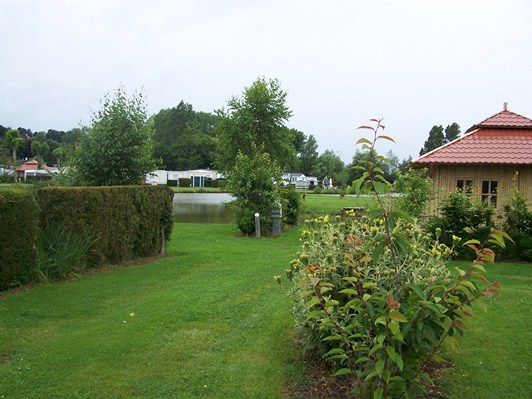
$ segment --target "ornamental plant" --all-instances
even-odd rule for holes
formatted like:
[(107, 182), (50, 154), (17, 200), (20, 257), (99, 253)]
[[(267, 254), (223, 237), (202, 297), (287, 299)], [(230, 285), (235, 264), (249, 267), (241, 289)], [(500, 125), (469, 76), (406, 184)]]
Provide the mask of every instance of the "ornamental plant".
[[(485, 245), (504, 246), (505, 233), (494, 230), (485, 244), (473, 239), (462, 244), (472, 249), (476, 257), (468, 268), (449, 271), (444, 261), (462, 241), (458, 236), (453, 237), (454, 244), (450, 247), (439, 242), (438, 237), (425, 233), (409, 215), (391, 208), (389, 197), (390, 185), (383, 176), (382, 170), (375, 166), (376, 160), (388, 162), (386, 158), (376, 155), (375, 144), (380, 140), (394, 140), (382, 134), (384, 127), (379, 119), (372, 119), (376, 126), (360, 126), (373, 132), (372, 139), (363, 138), (358, 141), (369, 154), (362, 168), (363, 175), (353, 183), (352, 189), (357, 193), (373, 194), (376, 205), (361, 216), (352, 213), (330, 220), (328, 216), (307, 221), (307, 226), (302, 235), (302, 251), (286, 271), (288, 279), (297, 281), (292, 291), (295, 301), (294, 311), (298, 334), (306, 349), (320, 355), (335, 371), (335, 375), (351, 375), (354, 388), (353, 395), (358, 398), (391, 398), (410, 397), (422, 388), (422, 382), (425, 377), (424, 367), (428, 361), (440, 359), (437, 352), (446, 337), (464, 333), (464, 319), (472, 316), (472, 304), (480, 298), (498, 294), (499, 282), (489, 282), (484, 275), (485, 265), (494, 262), (494, 252)], [(276, 281), (281, 282), (281, 277), (275, 276)]]

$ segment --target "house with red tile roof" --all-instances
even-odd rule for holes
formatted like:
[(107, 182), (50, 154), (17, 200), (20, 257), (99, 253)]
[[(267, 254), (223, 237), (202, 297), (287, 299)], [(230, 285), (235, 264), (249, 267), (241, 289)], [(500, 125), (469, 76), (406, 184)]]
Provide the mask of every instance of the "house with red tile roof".
[(505, 102), (504, 110), (469, 128), (464, 135), (414, 160), (410, 166), (417, 168), (427, 168), (432, 179), (435, 197), (430, 206), (430, 213), (437, 213), (437, 205), (441, 199), (456, 190), (461, 190), (475, 199), (490, 203), (497, 209), (503, 209), (516, 188), (527, 197), (528, 202), (532, 204), (532, 119), (509, 111)]
[(37, 160), (31, 160), (26, 162), (22, 165), (17, 168), (16, 172), (19, 178), (26, 180), (27, 176), (33, 176), (50, 177), (54, 170), (46, 165), (42, 165), (40, 169)]

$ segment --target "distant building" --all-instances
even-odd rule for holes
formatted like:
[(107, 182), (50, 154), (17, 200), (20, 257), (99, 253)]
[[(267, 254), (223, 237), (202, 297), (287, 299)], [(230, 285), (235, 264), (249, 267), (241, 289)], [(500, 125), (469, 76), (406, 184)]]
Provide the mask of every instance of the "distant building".
[(311, 176), (307, 176), (302, 173), (296, 172), (289, 173), (285, 173), (281, 176), (286, 185), (293, 185), (297, 189), (312, 189), (318, 185), (318, 181), (317, 177)]
[(191, 187), (205, 187), (205, 182), (209, 180), (215, 180), (223, 178), (223, 176), (215, 170), (207, 169), (194, 169), (196, 170), (174, 171), (157, 170), (148, 174), (145, 180), (146, 184), (172, 185), (175, 186), (179, 185), (179, 179), (191, 179)]

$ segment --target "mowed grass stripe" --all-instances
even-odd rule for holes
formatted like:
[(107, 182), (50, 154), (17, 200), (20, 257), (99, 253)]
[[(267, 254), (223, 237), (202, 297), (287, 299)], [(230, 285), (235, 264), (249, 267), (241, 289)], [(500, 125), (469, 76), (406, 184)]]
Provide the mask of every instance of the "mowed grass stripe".
[(292, 324), (289, 299), (271, 277), (282, 270), (297, 249), (299, 232), (294, 230), (276, 239), (247, 239), (238, 237), (232, 226), (180, 224), (175, 226), (168, 257), (147, 264), (124, 267), (62, 283), (38, 287), (14, 296), (7, 296), (0, 303), (0, 353), (5, 360), (0, 365), (0, 396), (15, 397), (167, 398), (226, 397), (270, 398), (283, 397), (282, 388), (284, 379), (297, 372), (296, 351), (293, 345)]

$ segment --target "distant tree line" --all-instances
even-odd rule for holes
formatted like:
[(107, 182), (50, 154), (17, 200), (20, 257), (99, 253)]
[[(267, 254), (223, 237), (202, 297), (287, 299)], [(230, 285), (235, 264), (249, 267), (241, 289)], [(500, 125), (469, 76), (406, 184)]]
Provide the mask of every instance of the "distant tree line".
[[(147, 108), (142, 94), (136, 93), (129, 99), (122, 87), (117, 90), (114, 97), (107, 95), (102, 102), (102, 110), (95, 114), (90, 126), (81, 126), (66, 131), (50, 130), (33, 132), (29, 129), (21, 127), (14, 129), (0, 125), (0, 163), (20, 162), (33, 158), (49, 166), (79, 165), (82, 159), (87, 170), (101, 168), (106, 153), (111, 163), (103, 168), (109, 173), (123, 163), (139, 160), (140, 155), (131, 155), (132, 137), (148, 141), (150, 145), (138, 144), (142, 152), (149, 151), (150, 161), (140, 169), (149, 167), (167, 170), (179, 170), (207, 168), (228, 172), (234, 165), (238, 153), (253, 157), (253, 151), (268, 153), (285, 172), (297, 172), (316, 177), (321, 180), (328, 176), (336, 186), (346, 186), (359, 177), (361, 171), (351, 168), (364, 158), (364, 153), (356, 151), (350, 163), (346, 164), (338, 154), (329, 149), (319, 154), (317, 141), (314, 136), (285, 126), (292, 114), (286, 105), (286, 93), (282, 90), (278, 81), (260, 78), (246, 89), (242, 98), (232, 97), (224, 107), (211, 113), (193, 110), (193, 105), (180, 101), (175, 107), (164, 109), (149, 117), (146, 112)], [(420, 154), (428, 152), (460, 136), (459, 124), (454, 123), (445, 129), (440, 125), (432, 128)], [(392, 163), (381, 165), (386, 179), (393, 182), (396, 172), (407, 170), (411, 157), (401, 160), (390, 151), (387, 156)], [(118, 126), (122, 129), (123, 135), (117, 133)], [(137, 121), (131, 126), (128, 121)], [(93, 158), (89, 163), (87, 156)]]

